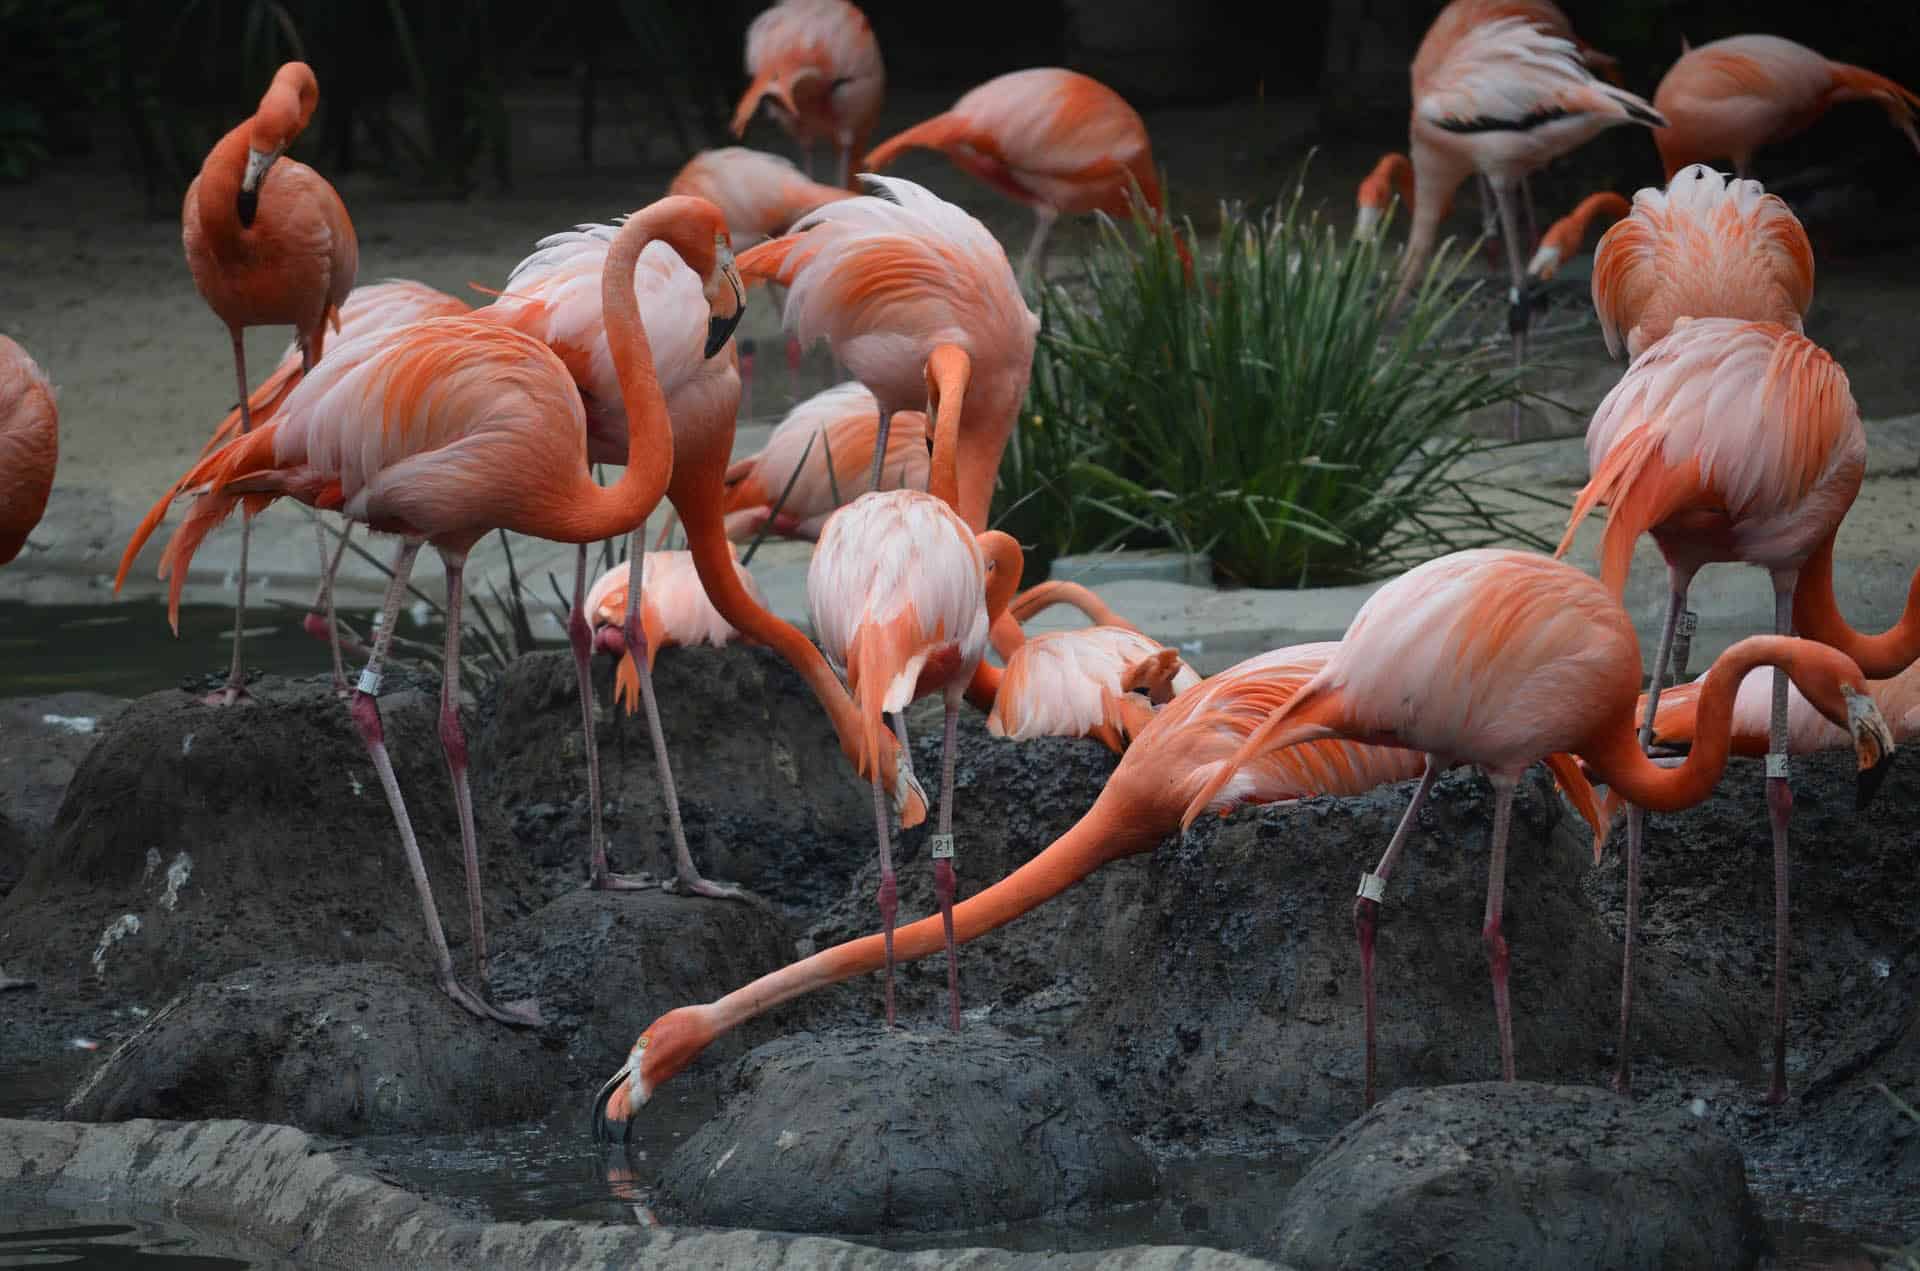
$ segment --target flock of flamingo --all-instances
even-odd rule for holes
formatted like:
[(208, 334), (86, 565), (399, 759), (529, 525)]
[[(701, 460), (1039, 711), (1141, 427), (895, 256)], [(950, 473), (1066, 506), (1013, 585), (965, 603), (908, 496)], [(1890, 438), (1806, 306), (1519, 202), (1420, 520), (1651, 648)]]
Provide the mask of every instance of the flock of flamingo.
[[(683, 835), (651, 672), (660, 647), (742, 637), (771, 647), (803, 676), (873, 794), (883, 932), (815, 954), (712, 1002), (673, 1009), (646, 1029), (594, 1102), (594, 1131), (624, 1121), (720, 1034), (796, 995), (882, 967), (891, 1025), (894, 963), (947, 952), (950, 1026), (960, 1028), (956, 947), (1042, 904), (1107, 862), (1148, 850), (1204, 813), (1420, 779), (1403, 819), (1353, 902), (1363, 978), (1367, 1103), (1374, 1101), (1375, 929), (1388, 878), (1440, 771), (1477, 765), (1496, 793), (1485, 926), (1504, 1077), (1515, 1075), (1502, 917), (1507, 836), (1516, 781), (1539, 760), (1594, 830), (1596, 859), (1614, 808), (1629, 810), (1627, 924), (1616, 1087), (1630, 1091), (1630, 1018), (1643, 810), (1677, 811), (1707, 797), (1733, 753), (1765, 754), (1778, 903), (1772, 1102), (1785, 1097), (1788, 755), (1851, 745), (1868, 794), (1901, 736), (1920, 730), (1920, 575), (1897, 627), (1874, 637), (1848, 627), (1833, 598), (1833, 541), (1863, 479), (1867, 444), (1844, 371), (1801, 331), (1813, 284), (1813, 250), (1792, 210), (1745, 175), (1754, 152), (1850, 97), (1876, 100), (1911, 138), (1917, 97), (1888, 80), (1769, 35), (1737, 36), (1687, 51), (1649, 103), (1595, 76), (1618, 74), (1548, 0), (1452, 0), (1412, 63), (1411, 157), (1388, 155), (1360, 190), (1358, 233), (1376, 233), (1395, 194), (1413, 210), (1400, 294), (1417, 285), (1457, 186), (1477, 173), (1507, 249), (1516, 354), (1525, 352), (1528, 277), (1551, 274), (1603, 211), (1619, 218), (1595, 249), (1593, 297), (1609, 349), (1632, 359), (1588, 430), (1590, 469), (1560, 552), (1592, 509), (1607, 508), (1600, 578), (1526, 551), (1468, 550), (1424, 563), (1376, 591), (1340, 641), (1276, 649), (1205, 679), (1082, 587), (1051, 581), (1021, 592), (1021, 546), (986, 524), (998, 463), (1025, 395), (1039, 323), (1020, 290), (1060, 214), (1164, 215), (1142, 119), (1109, 88), (1067, 69), (1018, 70), (968, 92), (948, 111), (867, 150), (885, 87), (879, 48), (864, 15), (846, 0), (780, 0), (749, 27), (736, 135), (764, 108), (803, 149), (825, 140), (837, 155), (833, 186), (774, 156), (734, 147), (699, 154), (648, 207), (543, 239), (483, 307), (408, 281), (355, 287), (359, 251), (345, 206), (326, 179), (285, 155), (316, 109), (317, 81), (304, 63), (282, 66), (253, 114), (216, 143), (184, 199), (182, 236), (195, 286), (231, 333), (239, 406), (130, 538), (116, 588), (179, 496), (192, 499), (159, 560), (174, 618), (194, 551), (239, 505), (244, 513), (232, 672), (210, 707), (246, 703), (241, 644), (247, 523), (284, 496), (343, 519), (308, 627), (331, 644), (335, 681), (379, 775), (423, 911), (439, 987), (477, 1017), (538, 1024), (537, 1004), (491, 1001), (459, 688), (463, 562), (494, 529), (579, 545), (569, 635), (578, 676), (591, 807), (591, 886), (616, 890), (653, 885), (608, 869), (588, 664), (596, 648), (618, 656), (618, 697), (646, 714), (667, 808), (677, 890), (716, 898), (742, 893), (698, 874)], [(439, 728), (459, 812), (476, 980), (457, 975), (382, 730), (378, 696), (401, 596), (424, 543), (441, 555), (449, 594)], [(1122, 757), (1081, 821), (1006, 878), (955, 904), (954, 743), (962, 701), (984, 710), (997, 737), (1094, 736)], [(785, 288), (785, 325), (802, 346), (824, 339), (854, 379), (797, 406), (757, 456), (732, 461), (743, 362), (731, 338), (753, 285)], [(0, 563), (14, 556), (45, 507), (57, 452), (53, 391), (20, 346), (0, 337)], [(1621, 122), (1651, 128), (1670, 183), (1634, 196), (1596, 195), (1532, 246), (1527, 174)], [(1698, 681), (1663, 691), (1695, 570), (1721, 560), (1766, 568), (1777, 600), (1774, 632), (1734, 644)], [(931, 694), (943, 699), (945, 731), (933, 863), (940, 914), (897, 928), (891, 832), (925, 820), (928, 798), (908, 755), (902, 711)], [(328, 582), (354, 525), (399, 538), (393, 574), (363, 671), (349, 689)], [(980, 221), (917, 184), (868, 174), (911, 146), (931, 148), (1037, 214), (1020, 273)], [(733, 544), (763, 530), (817, 540), (807, 580), (815, 640), (768, 610)], [(1635, 541), (1650, 532), (1669, 563), (1671, 598), (1649, 689), (1622, 597)], [(292, 325), (296, 339), (273, 374), (250, 389), (240, 335), (254, 325)], [(1021, 623), (1056, 602), (1077, 605), (1095, 625), (1028, 638)], [(664, 499), (685, 531), (686, 551), (648, 551), (643, 527)], [(622, 535), (629, 561), (588, 587), (587, 544)], [(599, 463), (624, 465), (610, 486), (593, 479)], [(1702, 165), (1731, 156), (1739, 178)]]

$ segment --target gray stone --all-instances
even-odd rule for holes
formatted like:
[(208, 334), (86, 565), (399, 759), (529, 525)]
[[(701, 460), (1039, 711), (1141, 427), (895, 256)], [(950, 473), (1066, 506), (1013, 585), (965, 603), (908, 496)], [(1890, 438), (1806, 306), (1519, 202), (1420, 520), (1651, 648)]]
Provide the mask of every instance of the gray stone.
[(1739, 1150), (1707, 1123), (1682, 1112), (1646, 1109), (1594, 1087), (1483, 1083), (1396, 1093), (1343, 1131), (1290, 1192), (1267, 1249), (1299, 1267), (1388, 1268), (1443, 1266), (1461, 1271), (1519, 1267), (1592, 1268), (1751, 1267), (1765, 1243), (1764, 1229), (1748, 1189)]
[(963, 1230), (1091, 1206), (1143, 1200), (1157, 1187), (1153, 1165), (1114, 1121), (1089, 1080), (1033, 1042), (977, 1026), (960, 1031), (867, 1030), (826, 1036), (803, 1033), (762, 1046), (739, 1063), (728, 1104), (668, 1160), (660, 1183), (670, 1205), (698, 1223), (783, 1230), (864, 1233), (905, 1230)]

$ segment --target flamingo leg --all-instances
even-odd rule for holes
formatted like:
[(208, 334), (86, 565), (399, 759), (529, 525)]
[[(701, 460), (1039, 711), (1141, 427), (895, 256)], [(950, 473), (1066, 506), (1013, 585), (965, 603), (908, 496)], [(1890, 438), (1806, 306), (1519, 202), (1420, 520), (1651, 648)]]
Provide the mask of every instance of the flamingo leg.
[(1491, 182), (1483, 173), (1476, 173), (1477, 192), (1479, 196), (1482, 224), (1482, 236), (1489, 269), (1497, 273), (1500, 266), (1499, 223), (1495, 194)]
[(1682, 683), (1689, 677), (1689, 666), (1692, 638), (1697, 628), (1698, 615), (1689, 610), (1683, 612), (1677, 627), (1672, 664), (1672, 683)]
[(626, 646), (635, 663), (651, 743), (655, 755), (662, 796), (666, 806), (676, 877), (662, 883), (662, 889), (670, 893), (697, 895), (718, 899), (748, 899), (748, 894), (742, 887), (705, 880), (693, 864), (684, 831), (674, 779), (664, 738), (651, 671), (651, 654), (638, 612), (641, 589), (632, 580), (644, 578), (644, 525), (632, 531), (629, 544), (629, 583), (623, 629)]
[(344, 673), (343, 646), (339, 633), (334, 596), (334, 581), (350, 539), (353, 522), (343, 520), (343, 530), (330, 557), (325, 546), (326, 533), (323, 524), (316, 519), (315, 527), (320, 546), (321, 576), (317, 593), (302, 626), (308, 634), (329, 643), (333, 666), (334, 688), (337, 695), (344, 696), (351, 690)]
[(895, 1022), (894, 973), (894, 934), (897, 915), (897, 882), (892, 862), (886, 793), (877, 776), (872, 783), (875, 820), (881, 875), (877, 896), (882, 922), (885, 957), (885, 984), (884, 993), (886, 1024), (891, 1029)]
[(1058, 216), (1058, 212), (1050, 206), (1042, 204), (1035, 207), (1036, 222), (1034, 233), (1020, 265), (1018, 278), (1022, 286), (1033, 280), (1037, 270), (1043, 269), (1045, 256), (1045, 246), (1051, 229)]
[(850, 188), (852, 157), (852, 142), (841, 142), (836, 146), (837, 154), (837, 187), (844, 190)]
[(350, 715), (367, 748), (400, 835), (404, 855), (422, 910), (435, 962), (436, 984), (457, 1004), (476, 1016), (513, 1024), (529, 1023), (525, 1017), (491, 1006), (459, 982), (453, 968), (451, 956), (420, 850), (386, 746), (377, 700), (381, 667), (386, 657), (402, 599), (422, 540), (406, 539), (397, 554), (369, 660), (349, 704)]
[[(1620, 1019), (1616, 1071), (1613, 1084), (1617, 1094), (1631, 1095), (1631, 1052), (1630, 1029), (1633, 988), (1633, 956), (1638, 930), (1642, 847), (1646, 812), (1637, 805), (1630, 805), (1628, 819), (1625, 943), (1623, 953)], [(1648, 703), (1638, 736), (1642, 751), (1650, 745), (1667, 663), (1672, 651), (1679, 616), (1684, 609), (1689, 580), (1670, 568), (1670, 597), (1648, 695)]]
[[(231, 664), (227, 684), (205, 699), (207, 705), (228, 706), (247, 699), (243, 657), (244, 617), (247, 583), (251, 517), (243, 509)], [(251, 433), (252, 426), (242, 328), (233, 326), (231, 333), (237, 380), (242, 434)]]
[(1529, 177), (1523, 177), (1519, 184), (1522, 197), (1522, 205), (1526, 235), (1523, 246), (1526, 253), (1531, 254), (1540, 242), (1537, 221), (1537, 214)]
[(910, 777), (914, 775), (910, 745), (904, 719), (904, 711), (893, 713), (891, 723), (900, 751), (899, 765)]
[(1501, 1052), (1502, 1079), (1511, 1083), (1515, 1078), (1509, 984), (1509, 950), (1502, 931), (1502, 920), (1507, 844), (1516, 781), (1513, 777), (1489, 775), (1496, 797), (1486, 908), (1482, 934), (1489, 960)]
[(949, 999), (949, 1027), (957, 1032), (960, 1027), (959, 991), (953, 913), (956, 884), (952, 827), (958, 709), (965, 692), (963, 682), (946, 692), (938, 834), (933, 839), (934, 886), (943, 922), (947, 956)]
[(467, 777), (468, 758), (466, 743), (459, 717), (460, 643), (462, 616), (464, 553), (441, 551), (447, 591), (445, 636), (439, 719), (439, 736), (453, 789), (461, 837), (470, 926), (477, 984), (486, 987), (486, 949), (477, 844), (470, 789)]
[(875, 436), (875, 448), (868, 489), (877, 491), (883, 489), (882, 479), (892, 412), (883, 406), (878, 415), (878, 423)]
[[(1767, 765), (1766, 796), (1773, 846), (1775, 906), (1775, 938), (1773, 1067), (1766, 1103), (1774, 1106), (1786, 1101), (1786, 1033), (1790, 938), (1788, 828), (1793, 802), (1789, 777), (1788, 740), (1788, 675), (1778, 666), (1774, 669)], [(1775, 575), (1776, 599), (1775, 634), (1791, 634), (1792, 589), (1797, 574)]]
[(1372, 874), (1363, 875), (1353, 910), (1353, 921), (1359, 944), (1362, 970), (1365, 1048), (1365, 1106), (1371, 1108), (1375, 1101), (1375, 1000), (1374, 951), (1378, 913), (1386, 881), (1441, 770), (1441, 766), (1434, 756), (1428, 754), (1422, 779), (1400, 821), (1381, 860)]
[(587, 764), (591, 855), (589, 869), (590, 887), (603, 890), (637, 890), (647, 885), (609, 872), (603, 821), (603, 803), (591, 674), (591, 630), (584, 608), (589, 545), (581, 542), (577, 548), (575, 585), (568, 623), (568, 639), (574, 662), (583, 723), (583, 741)]
[[(1510, 275), (1510, 302), (1509, 327), (1512, 339), (1515, 370), (1522, 368), (1526, 362), (1530, 316), (1530, 298), (1525, 269), (1525, 260), (1521, 250), (1515, 197), (1513, 186), (1495, 184), (1494, 189), (1507, 251)], [(1517, 398), (1512, 404), (1511, 425), (1513, 439), (1519, 440), (1521, 431), (1521, 405)]]

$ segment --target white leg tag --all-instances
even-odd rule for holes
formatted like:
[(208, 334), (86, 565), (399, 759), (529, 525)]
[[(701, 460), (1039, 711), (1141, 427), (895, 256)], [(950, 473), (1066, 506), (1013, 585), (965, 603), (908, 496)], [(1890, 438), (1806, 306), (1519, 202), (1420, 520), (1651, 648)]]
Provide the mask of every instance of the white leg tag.
[(1784, 753), (1769, 752), (1766, 758), (1766, 777), (1771, 778), (1787, 779), (1790, 775), (1790, 756)]
[(382, 678), (379, 672), (371, 668), (367, 668), (362, 671), (357, 685), (358, 691), (371, 696), (378, 696), (382, 682)]
[(1371, 872), (1361, 874), (1357, 895), (1361, 898), (1377, 902), (1382, 901), (1387, 880), (1383, 877)]
[(951, 834), (937, 834), (929, 835), (930, 859), (935, 860), (949, 860), (955, 858), (955, 837)]
[(1683, 638), (1690, 638), (1696, 634), (1698, 622), (1698, 615), (1693, 611), (1687, 610), (1682, 612), (1676, 625), (1676, 635)]

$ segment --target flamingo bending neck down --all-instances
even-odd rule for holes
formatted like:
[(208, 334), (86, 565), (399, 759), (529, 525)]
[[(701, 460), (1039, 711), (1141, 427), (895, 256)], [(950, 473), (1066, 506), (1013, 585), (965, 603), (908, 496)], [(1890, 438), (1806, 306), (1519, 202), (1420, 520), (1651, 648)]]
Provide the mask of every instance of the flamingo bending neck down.
[(1590, 225), (1597, 217), (1615, 220), (1628, 214), (1630, 206), (1625, 197), (1610, 191), (1602, 191), (1587, 196), (1567, 215), (1554, 223), (1545, 234), (1527, 268), (1530, 280), (1549, 281), (1565, 261), (1579, 253)]
[(1858, 662), (1866, 673), (1879, 679), (1901, 675), (1920, 658), (1920, 569), (1914, 574), (1902, 613), (1894, 625), (1882, 633), (1870, 635), (1853, 629), (1840, 612), (1833, 585), (1835, 536), (1831, 534), (1816, 546), (1802, 567), (1793, 594), (1792, 622), (1796, 631), (1840, 650)]
[(752, 81), (739, 99), (730, 129), (736, 137), (742, 135), (763, 101), (776, 122), (799, 143), (808, 178), (813, 175), (813, 143), (824, 140), (837, 152), (837, 185), (848, 187), (881, 108), (885, 85), (884, 66), (878, 44), (865, 13), (847, 0), (782, 0), (761, 12), (747, 28), (744, 66)]

